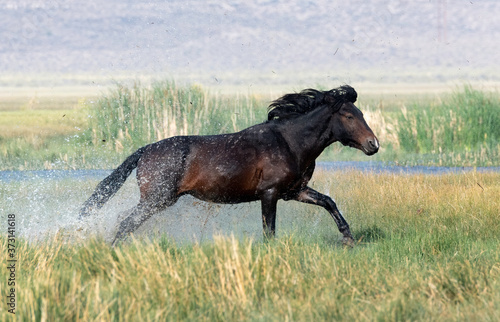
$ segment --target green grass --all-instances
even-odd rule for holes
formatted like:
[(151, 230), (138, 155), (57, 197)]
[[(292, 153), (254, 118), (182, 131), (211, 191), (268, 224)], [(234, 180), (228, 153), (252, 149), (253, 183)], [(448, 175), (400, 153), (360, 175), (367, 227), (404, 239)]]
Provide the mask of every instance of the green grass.
[(90, 115), (89, 126), (93, 144), (97, 145), (104, 141), (109, 143), (114, 150), (121, 150), (123, 146), (133, 146), (137, 147), (169, 137), (177, 135), (201, 135), (225, 133), (238, 131), (267, 119), (265, 106), (253, 96), (239, 96), (223, 97), (209, 93), (198, 86), (184, 87), (179, 87), (173, 82), (157, 82), (148, 87), (144, 87), (137, 83), (131, 88), (122, 86), (118, 86), (107, 95), (102, 97), (94, 104), (88, 105)]
[(428, 106), (415, 106), (410, 110), (402, 109), (397, 120), (398, 127), (397, 132), (398, 143), (402, 151), (425, 155), (451, 155), (456, 157), (458, 162), (472, 159), (476, 163), (486, 164), (495, 162), (500, 155), (500, 102), (497, 96), (481, 92), (466, 85), (463, 90), (455, 93), (445, 101), (438, 104), (432, 104)]
[[(154, 236), (146, 230), (112, 250), (102, 237), (72, 241), (74, 232), (65, 231), (41, 241), (29, 243), (18, 238), (17, 303), (16, 318), (22, 320), (129, 320), (335, 320), (389, 321), (470, 320), (493, 321), (500, 319), (500, 230), (499, 213), (500, 175), (496, 173), (469, 173), (439, 176), (374, 174), (344, 171), (331, 173), (320, 172), (313, 179), (313, 187), (333, 196), (349, 222), (358, 243), (353, 249), (343, 249), (339, 242), (340, 236), (332, 220), (322, 208), (291, 202), (280, 202), (278, 209), (278, 238), (265, 244), (259, 236), (251, 237), (225, 235), (200, 243), (178, 243), (167, 236)], [(53, 193), (64, 195), (65, 199), (80, 198), (80, 189), (70, 193), (61, 186)], [(8, 271), (3, 268), (0, 272), (0, 292), (4, 295)], [(10, 316), (1, 306), (0, 319), (7, 320)], [(27, 209), (21, 205), (16, 211), (19, 218)], [(252, 220), (260, 226), (258, 210)], [(2, 233), (0, 244), (6, 249), (6, 239)], [(6, 252), (0, 252), (0, 261), (5, 263)], [(233, 216), (242, 215), (240, 208), (233, 211)], [(19, 220), (18, 225), (29, 225), (30, 221)], [(70, 192), (75, 184), (67, 183)], [(85, 185), (85, 190), (91, 191), (91, 185)]]
[[(83, 168), (113, 168), (139, 147), (174, 135), (194, 135), (217, 134), (237, 131), (266, 120), (266, 107), (274, 97), (251, 95), (213, 93), (198, 86), (180, 86), (172, 81), (159, 81), (146, 85), (136, 83), (131, 86), (117, 84), (99, 98), (66, 97), (54, 99), (52, 109), (48, 109), (51, 99), (23, 101), (0, 108), (0, 169)], [(439, 96), (419, 95), (401, 95), (397, 98), (381, 95), (378, 99), (372, 95), (360, 96), (359, 106), (363, 111), (367, 121), (381, 142), (381, 151), (370, 160), (387, 161), (410, 165), (483, 166), (500, 166), (500, 102), (498, 94), (478, 91), (468, 86), (453, 93)], [(337, 142), (321, 156), (321, 160), (366, 160), (366, 156), (358, 151), (342, 147)]]

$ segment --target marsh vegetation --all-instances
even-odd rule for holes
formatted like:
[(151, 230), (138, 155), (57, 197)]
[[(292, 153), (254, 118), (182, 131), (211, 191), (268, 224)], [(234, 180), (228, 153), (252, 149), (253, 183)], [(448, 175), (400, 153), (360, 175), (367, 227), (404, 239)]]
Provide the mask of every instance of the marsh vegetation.
[[(266, 120), (266, 106), (276, 97), (254, 94), (218, 94), (194, 85), (179, 85), (171, 81), (161, 81), (146, 85), (117, 85), (99, 97), (74, 98), (72, 103), (54, 102), (54, 109), (45, 104), (19, 103), (17, 109), (14, 101), (0, 111), (0, 169), (33, 169), (112, 168), (118, 165), (123, 158), (141, 146), (170, 136), (190, 134), (200, 135), (233, 132)], [(414, 97), (403, 101), (360, 96), (358, 104), (374, 132), (378, 135), (382, 150), (373, 158), (380, 161), (395, 161), (401, 164), (472, 166), (485, 166), (500, 165), (500, 101), (497, 93), (479, 91), (469, 86), (465, 86), (450, 94), (428, 97), (424, 101)], [(322, 160), (362, 159), (357, 152), (335, 144), (322, 155)]]

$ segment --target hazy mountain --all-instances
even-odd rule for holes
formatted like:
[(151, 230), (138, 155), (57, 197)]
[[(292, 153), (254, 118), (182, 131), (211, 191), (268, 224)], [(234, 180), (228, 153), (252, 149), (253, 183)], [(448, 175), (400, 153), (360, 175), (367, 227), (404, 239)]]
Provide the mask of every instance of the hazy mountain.
[(272, 0), (266, 1), (180, 1), (84, 0), (65, 1), (59, 0), (35, 1), (1, 0), (0, 5), (0, 71), (4, 73), (27, 72), (136, 71), (147, 72), (236, 72), (243, 71), (266, 72), (312, 72), (328, 74), (340, 70), (369, 69), (388, 73), (423, 72), (427, 70), (445, 69), (459, 74), (461, 70), (476, 70), (485, 72), (478, 77), (495, 78), (500, 59), (500, 2), (495, 0), (469, 1), (387, 1), (383, 0), (327, 1)]

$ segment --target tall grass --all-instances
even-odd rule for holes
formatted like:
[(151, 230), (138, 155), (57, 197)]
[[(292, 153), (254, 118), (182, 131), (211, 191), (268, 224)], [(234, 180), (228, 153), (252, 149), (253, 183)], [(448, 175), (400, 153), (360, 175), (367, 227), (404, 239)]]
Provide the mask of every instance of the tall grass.
[[(390, 321), (469, 320), (494, 321), (500, 319), (500, 224), (498, 220), (500, 185), (499, 174), (470, 173), (439, 176), (375, 174), (344, 171), (332, 173), (319, 173), (314, 182), (315, 188), (334, 197), (350, 224), (358, 244), (351, 250), (342, 248), (338, 241), (340, 237), (332, 220), (324, 210), (314, 206), (289, 202), (280, 204), (278, 216), (278, 238), (267, 243), (242, 237), (217, 237), (211, 242), (178, 245), (166, 236), (149, 241), (143, 236), (137, 236), (114, 249), (98, 238), (69, 244), (60, 235), (44, 242), (32, 243), (19, 239), (17, 244), (18, 268), (16, 277), (17, 305), (16, 318), (20, 320), (251, 320), (342, 320)], [(5, 293), (8, 270), (2, 269), (0, 273), (0, 293)], [(8, 320), (10, 314), (1, 309), (0, 320)], [(0, 241), (2, 249), (6, 249), (6, 238), (2, 234)], [(7, 252), (0, 252), (0, 261), (5, 263)]]
[(397, 134), (398, 144), (403, 151), (422, 155), (429, 154), (440, 155), (457, 154), (459, 159), (461, 155), (467, 160), (478, 157), (483, 162), (494, 161), (500, 154), (500, 101), (497, 96), (476, 90), (469, 86), (465, 86), (462, 91), (456, 92), (444, 101), (426, 106), (415, 106), (410, 110), (403, 107), (396, 120), (398, 127)]
[(238, 94), (228, 96), (211, 93), (199, 86), (178, 86), (174, 81), (158, 81), (146, 86), (136, 83), (132, 87), (118, 84), (100, 97), (86, 100), (80, 99), (78, 106), (70, 110), (61, 110), (59, 104), (55, 110), (32, 110), (0, 111), (0, 169), (11, 169), (70, 168), (113, 168), (122, 161), (125, 156), (139, 147), (175, 135), (194, 135), (215, 134), (237, 131), (266, 119), (266, 107), (270, 98)]
[(89, 106), (91, 116), (89, 123), (93, 145), (99, 145), (103, 142), (108, 142), (118, 151), (123, 150), (124, 146), (132, 146), (137, 147), (176, 135), (198, 135), (217, 134), (237, 131), (254, 124), (264, 121), (266, 109), (254, 96), (248, 96), (224, 97), (212, 94), (198, 86), (179, 87), (173, 81), (153, 82), (148, 88), (135, 83), (132, 88), (119, 85), (107, 95), (100, 98), (96, 103)]

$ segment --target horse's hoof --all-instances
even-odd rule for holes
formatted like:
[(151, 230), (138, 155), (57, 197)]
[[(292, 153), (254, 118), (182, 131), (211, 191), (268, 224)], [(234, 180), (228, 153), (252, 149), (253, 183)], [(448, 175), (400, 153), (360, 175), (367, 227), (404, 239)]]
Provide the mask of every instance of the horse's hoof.
[(347, 248), (353, 248), (355, 246), (355, 242), (353, 238), (350, 236), (344, 236), (342, 239), (342, 245)]

